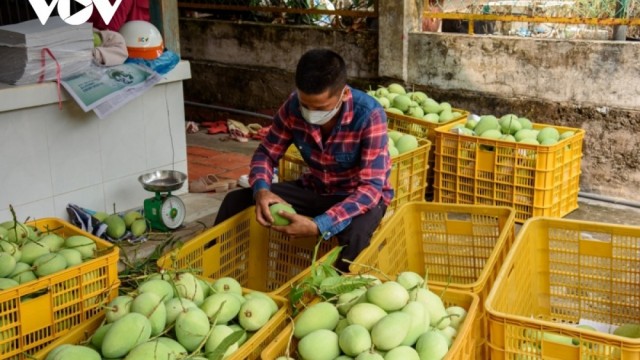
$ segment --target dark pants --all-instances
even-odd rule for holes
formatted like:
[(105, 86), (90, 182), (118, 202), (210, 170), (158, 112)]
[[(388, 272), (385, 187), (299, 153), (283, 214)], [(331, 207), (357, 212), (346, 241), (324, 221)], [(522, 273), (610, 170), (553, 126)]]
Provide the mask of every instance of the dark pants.
[[(336, 236), (340, 245), (344, 247), (341, 252), (340, 258), (334, 266), (345, 273), (350, 265), (342, 260), (354, 260), (361, 251), (369, 245), (371, 237), (385, 213), (387, 207), (382, 200), (375, 207), (363, 214), (353, 218), (350, 224)], [(292, 205), (298, 214), (314, 217), (323, 213), (340, 201), (344, 200), (347, 196), (323, 196), (302, 187), (301, 182), (296, 181), (272, 184), (271, 191)], [(221, 205), (214, 224), (216, 225), (255, 204), (252, 189), (240, 189), (229, 192), (225, 197)]]

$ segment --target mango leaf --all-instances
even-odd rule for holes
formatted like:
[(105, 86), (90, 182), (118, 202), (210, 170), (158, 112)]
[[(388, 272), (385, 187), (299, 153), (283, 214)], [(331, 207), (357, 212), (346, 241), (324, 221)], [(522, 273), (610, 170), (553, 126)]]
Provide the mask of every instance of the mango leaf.
[(230, 334), (211, 352), (206, 353), (206, 357), (210, 360), (223, 360), (225, 354), (229, 347), (236, 343), (244, 336), (245, 332), (244, 330), (237, 330)]
[(318, 287), (319, 287), (323, 280), (327, 277), (322, 265), (323, 264), (321, 264), (312, 269), (310, 281), (312, 286), (317, 288)]
[(330, 265), (322, 263), (320, 267), (322, 270), (324, 274), (325, 278), (328, 277), (333, 277), (340, 276), (340, 275), (336, 269)]
[(289, 296), (290, 302), (293, 309), (295, 310), (295, 307), (302, 299), (307, 290), (306, 288), (302, 287), (293, 287), (290, 291)]
[(339, 256), (342, 247), (336, 247), (329, 252), (325, 261), (321, 263), (316, 263), (314, 260), (314, 265), (312, 268), (312, 273), (313, 283), (314, 287), (318, 288), (324, 279), (331, 277), (336, 277), (340, 275), (336, 269), (333, 266)]
[(315, 246), (310, 269), (310, 274), (299, 283), (293, 286), (289, 296), (293, 311), (296, 312), (296, 307), (301, 301), (305, 294), (309, 294), (314, 295), (322, 293), (321, 287), (324, 282), (328, 281), (332, 281), (331, 278), (340, 278), (340, 273), (332, 266), (338, 259), (342, 247), (336, 247), (329, 252), (325, 261), (321, 263), (317, 261), (317, 257), (320, 246), (324, 240), (322, 236), (320, 236)]
[(331, 250), (327, 256), (327, 259), (322, 263), (328, 265), (333, 266), (337, 260), (343, 247), (341, 246), (337, 246)]
[(339, 276), (337, 277), (331, 277), (326, 279), (322, 283), (319, 289), (320, 295), (326, 299), (339, 295), (350, 292), (356, 289), (369, 285), (374, 279), (369, 278), (357, 277), (349, 277)]

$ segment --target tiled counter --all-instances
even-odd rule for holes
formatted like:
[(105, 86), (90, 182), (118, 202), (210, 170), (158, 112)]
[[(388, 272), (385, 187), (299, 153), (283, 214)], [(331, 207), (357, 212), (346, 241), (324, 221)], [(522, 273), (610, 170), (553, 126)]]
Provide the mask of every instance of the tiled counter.
[[(67, 219), (66, 206), (71, 203), (96, 210), (112, 211), (114, 202), (117, 212), (142, 206), (143, 199), (152, 196), (137, 181), (139, 175), (159, 169), (174, 169), (187, 173), (183, 94), (183, 81), (191, 77), (189, 62), (182, 61), (158, 84), (105, 119), (100, 119), (92, 112), (85, 113), (63, 90), (62, 111), (58, 107), (58, 97), (55, 82), (15, 87), (0, 85), (0, 221), (12, 219), (8, 206), (13, 205), (19, 220), (54, 216)], [(176, 194), (185, 193), (189, 185), (185, 184)]]

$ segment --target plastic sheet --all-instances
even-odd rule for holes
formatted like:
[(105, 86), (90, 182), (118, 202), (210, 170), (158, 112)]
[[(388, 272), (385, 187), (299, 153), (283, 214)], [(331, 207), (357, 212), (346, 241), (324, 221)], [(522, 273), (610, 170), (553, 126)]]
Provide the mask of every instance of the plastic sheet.
[(174, 52), (169, 50), (165, 50), (161, 56), (156, 59), (152, 60), (148, 60), (140, 58), (128, 58), (124, 63), (133, 63), (147, 66), (158, 73), (163, 75), (167, 73), (173, 69), (177, 65), (181, 58)]

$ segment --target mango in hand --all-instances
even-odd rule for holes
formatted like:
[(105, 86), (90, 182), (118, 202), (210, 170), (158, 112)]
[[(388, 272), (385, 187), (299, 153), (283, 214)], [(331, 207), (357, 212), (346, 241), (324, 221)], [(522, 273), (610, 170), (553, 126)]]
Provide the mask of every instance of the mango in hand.
[(296, 212), (290, 205), (281, 203), (276, 203), (269, 206), (271, 216), (274, 218), (273, 225), (280, 226), (285, 226), (290, 224), (290, 221), (286, 218), (280, 215), (279, 213), (281, 210), (292, 214), (296, 214)]

